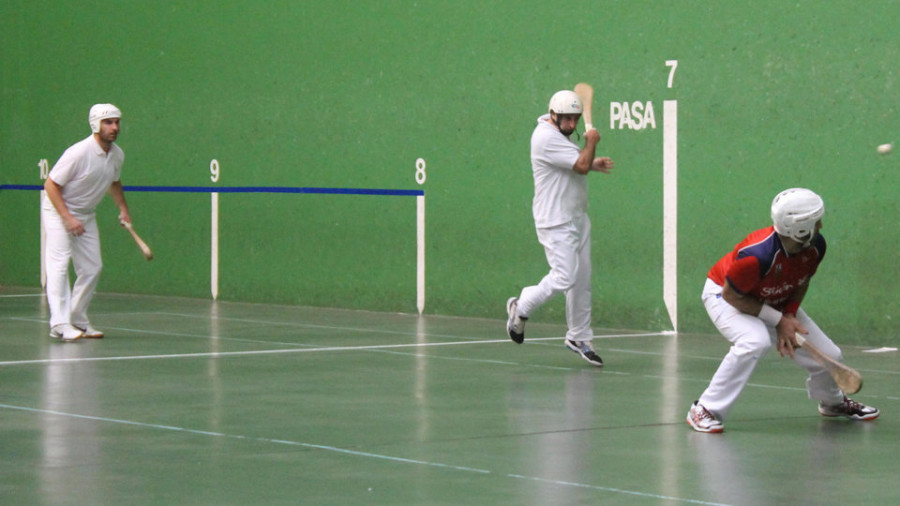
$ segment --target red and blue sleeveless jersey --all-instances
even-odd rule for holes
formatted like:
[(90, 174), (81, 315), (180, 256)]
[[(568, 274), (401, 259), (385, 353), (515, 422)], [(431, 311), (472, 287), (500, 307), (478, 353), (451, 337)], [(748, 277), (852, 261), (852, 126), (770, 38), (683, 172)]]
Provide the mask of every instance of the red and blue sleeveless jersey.
[(708, 277), (722, 287), (727, 280), (738, 293), (752, 297), (781, 311), (796, 312), (798, 304), (785, 309), (788, 301), (797, 289), (807, 284), (816, 271), (825, 254), (826, 242), (822, 234), (817, 234), (809, 248), (790, 256), (786, 252), (779, 237), (772, 226), (751, 233), (715, 264), (709, 272)]

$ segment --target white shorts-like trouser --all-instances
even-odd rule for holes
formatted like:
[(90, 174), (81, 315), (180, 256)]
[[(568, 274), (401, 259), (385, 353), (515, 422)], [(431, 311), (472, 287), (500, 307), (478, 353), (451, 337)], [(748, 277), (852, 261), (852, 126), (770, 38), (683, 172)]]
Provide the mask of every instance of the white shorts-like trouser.
[(537, 285), (524, 288), (519, 297), (517, 309), (519, 316), (526, 317), (554, 296), (565, 292), (566, 298), (566, 315), (568, 330), (565, 338), (575, 341), (591, 341), (593, 334), (591, 327), (591, 240), (591, 225), (587, 214), (565, 224), (554, 227), (536, 229), (539, 241), (544, 247), (550, 271)]
[[(699, 399), (700, 403), (720, 420), (725, 419), (747, 383), (758, 362), (778, 342), (775, 328), (767, 325), (758, 317), (741, 312), (722, 298), (722, 287), (707, 278), (702, 295), (703, 302), (712, 321), (720, 332), (732, 345), (706, 389)], [(842, 402), (843, 394), (825, 368), (813, 359), (802, 349), (797, 349), (794, 361), (809, 372), (807, 387), (809, 398), (831, 406)], [(809, 333), (806, 338), (825, 354), (837, 360), (842, 358), (841, 351), (801, 308), (795, 316)]]
[[(42, 209), (42, 218), (46, 233), (46, 250), (45, 259), (47, 278), (46, 294), (50, 311), (50, 328), (63, 324), (71, 324), (81, 328), (86, 327), (89, 322), (87, 310), (96, 289), (102, 267), (102, 262), (99, 231), (94, 214), (76, 216), (84, 225), (85, 233), (79, 236), (74, 236), (67, 231), (61, 218), (55, 210)], [(70, 288), (69, 275), (69, 264), (71, 260), (76, 276), (74, 286)]]

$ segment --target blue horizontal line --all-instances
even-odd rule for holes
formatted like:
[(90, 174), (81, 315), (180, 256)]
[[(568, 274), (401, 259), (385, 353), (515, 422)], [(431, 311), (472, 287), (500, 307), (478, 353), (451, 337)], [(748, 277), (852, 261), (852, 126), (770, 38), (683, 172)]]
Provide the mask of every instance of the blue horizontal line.
[[(124, 191), (141, 192), (176, 192), (199, 193), (291, 193), (316, 194), (365, 195), (394, 196), (421, 196), (425, 194), (424, 190), (361, 189), (347, 188), (288, 187), (218, 187), (212, 186), (208, 187), (198, 186), (124, 186)], [(9, 184), (0, 186), (0, 190), (43, 190), (43, 185), (22, 185)]]
[(39, 190), (43, 189), (43, 185), (16, 185), (10, 184), (8, 185), (0, 185), (0, 190)]

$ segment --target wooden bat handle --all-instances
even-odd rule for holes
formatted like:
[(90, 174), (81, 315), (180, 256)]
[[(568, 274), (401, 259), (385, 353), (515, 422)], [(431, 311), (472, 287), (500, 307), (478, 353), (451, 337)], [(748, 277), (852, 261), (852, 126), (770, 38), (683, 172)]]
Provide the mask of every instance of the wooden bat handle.
[(585, 131), (588, 131), (594, 128), (592, 124), (592, 113), (593, 89), (589, 84), (581, 82), (576, 84), (573, 91), (581, 98), (583, 107), (583, 117), (585, 125)]
[(130, 222), (121, 221), (120, 223), (128, 230), (139, 247), (145, 259), (149, 261), (153, 259), (153, 253), (149, 247), (140, 237), (134, 230)]
[(854, 394), (860, 390), (862, 386), (862, 377), (859, 372), (841, 363), (826, 355), (799, 333), (795, 333), (795, 340), (814, 360), (823, 366), (832, 377), (840, 389), (846, 394)]

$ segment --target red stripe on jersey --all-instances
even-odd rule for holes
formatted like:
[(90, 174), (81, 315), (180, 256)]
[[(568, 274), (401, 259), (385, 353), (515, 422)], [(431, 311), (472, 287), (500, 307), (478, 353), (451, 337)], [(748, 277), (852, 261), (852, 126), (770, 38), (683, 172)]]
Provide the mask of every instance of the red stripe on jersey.
[(814, 274), (825, 253), (826, 243), (822, 235), (817, 235), (812, 246), (792, 256), (788, 256), (774, 228), (770, 226), (753, 232), (736, 245), (734, 249), (719, 260), (708, 273), (708, 277), (721, 286), (728, 280), (736, 291), (744, 295), (748, 295), (777, 309), (782, 310), (785, 304), (799, 287), (806, 285)]

